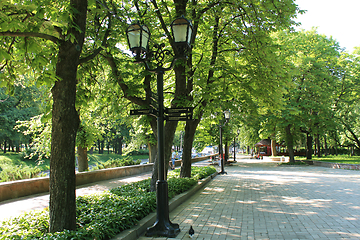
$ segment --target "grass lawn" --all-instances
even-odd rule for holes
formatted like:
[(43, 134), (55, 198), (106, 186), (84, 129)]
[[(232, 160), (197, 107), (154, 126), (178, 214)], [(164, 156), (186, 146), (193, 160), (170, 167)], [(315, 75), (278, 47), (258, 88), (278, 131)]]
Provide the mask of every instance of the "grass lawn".
[[(320, 158), (313, 156), (312, 160), (319, 161), (330, 162), (348, 164), (360, 164), (360, 156), (339, 155), (327, 155), (329, 156), (324, 156)], [(300, 158), (296, 158), (296, 160), (306, 160), (306, 158), (304, 157), (298, 157)]]
[(43, 163), (39, 163), (34, 161), (22, 161), (20, 157), (20, 154), (22, 153), (7, 152), (6, 154), (2, 153), (0, 153), (0, 166), (2, 169), (11, 168), (17, 166), (28, 167), (33, 168), (37, 166), (38, 167), (42, 170), (47, 170), (49, 165), (49, 160), (44, 159)]

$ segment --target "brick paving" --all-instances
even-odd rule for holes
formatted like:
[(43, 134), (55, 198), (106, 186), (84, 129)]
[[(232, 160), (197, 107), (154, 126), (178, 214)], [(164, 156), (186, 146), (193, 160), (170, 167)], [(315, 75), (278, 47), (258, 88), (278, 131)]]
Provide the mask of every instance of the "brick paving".
[[(204, 189), (191, 197), (183, 204), (170, 213), (171, 222), (180, 224), (181, 231), (177, 237), (171, 239), (189, 239), (187, 232), (191, 224), (195, 230), (195, 235), (193, 239), (205, 240), (218, 239), (267, 239), (271, 240), (282, 239), (327, 239), (331, 240), (344, 239), (360, 239), (360, 172), (356, 171), (310, 166), (277, 166), (277, 163), (258, 160), (243, 159), (231, 166), (226, 166), (225, 171), (229, 174), (216, 176)], [(149, 238), (143, 236), (138, 239), (144, 240)]]

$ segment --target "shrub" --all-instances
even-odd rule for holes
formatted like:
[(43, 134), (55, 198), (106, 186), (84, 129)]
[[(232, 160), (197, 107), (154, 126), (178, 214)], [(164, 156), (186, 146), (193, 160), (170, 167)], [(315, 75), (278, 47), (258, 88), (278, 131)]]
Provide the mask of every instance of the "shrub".
[(135, 161), (130, 157), (126, 157), (122, 158), (117, 158), (115, 159), (111, 158), (107, 161), (103, 163), (97, 163), (95, 167), (93, 167), (93, 170), (104, 169), (109, 168), (120, 167), (124, 166), (137, 165), (141, 163), (141, 160), (137, 160)]
[(19, 154), (20, 160), (25, 161), (29, 161), (40, 162), (44, 160), (44, 159), (48, 159), (45, 154), (41, 154), (37, 151), (31, 148), (27, 148)]
[[(3, 222), (0, 226), (0, 239), (41, 239), (45, 240), (64, 239), (75, 239), (79, 240), (92, 239), (108, 239), (114, 236), (120, 232), (133, 226), (141, 219), (156, 209), (156, 192), (150, 192), (150, 179), (140, 181), (121, 186), (99, 194), (93, 194), (77, 197), (76, 202), (77, 208), (76, 212), (77, 220), (77, 231), (67, 231), (52, 233), (47, 233), (49, 226), (49, 214), (47, 210), (41, 211), (34, 211), (8, 221)], [(179, 178), (179, 172), (172, 171), (171, 177), (168, 179), (169, 197), (176, 195), (185, 191), (192, 187), (197, 181), (191, 178)], [(216, 169), (212, 167), (203, 171), (201, 168), (196, 168), (191, 171), (196, 172), (196, 176), (202, 176), (207, 177), (203, 174), (211, 172)]]
[(5, 168), (1, 171), (0, 172), (0, 182), (14, 181), (16, 180), (27, 179), (39, 176), (39, 174), (41, 171), (41, 169), (37, 167), (33, 168), (28, 166), (17, 166), (9, 168)]
[(126, 152), (126, 156), (130, 156), (141, 155), (147, 155), (149, 154), (149, 150), (137, 149), (139, 150), (133, 150), (127, 153)]

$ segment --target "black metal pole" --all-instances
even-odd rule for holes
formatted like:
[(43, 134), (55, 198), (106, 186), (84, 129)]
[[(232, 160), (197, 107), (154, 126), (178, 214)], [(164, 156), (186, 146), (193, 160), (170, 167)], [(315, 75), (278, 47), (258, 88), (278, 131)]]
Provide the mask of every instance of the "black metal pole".
[(157, 119), (158, 137), (158, 159), (159, 163), (158, 165), (159, 169), (158, 173), (157, 190), (157, 219), (155, 223), (152, 227), (148, 228), (145, 235), (148, 237), (157, 236), (172, 237), (176, 237), (180, 230), (179, 225), (171, 223), (169, 217), (168, 192), (168, 186), (167, 182), (165, 178), (165, 165), (164, 142), (164, 116), (163, 93), (163, 79), (164, 69), (159, 69), (161, 70), (156, 71), (157, 75), (157, 82), (158, 104), (158, 115)]
[(234, 137), (234, 162), (236, 162), (236, 152), (235, 150), (236, 146), (235, 148), (236, 141), (236, 137)]

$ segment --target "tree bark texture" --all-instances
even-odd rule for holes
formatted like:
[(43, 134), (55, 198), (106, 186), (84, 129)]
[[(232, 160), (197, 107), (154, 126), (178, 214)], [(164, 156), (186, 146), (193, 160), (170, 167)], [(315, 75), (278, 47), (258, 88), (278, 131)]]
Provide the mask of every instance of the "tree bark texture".
[(52, 131), (51, 148), (50, 171), (50, 202), (49, 206), (50, 216), (50, 232), (56, 232), (65, 230), (76, 230), (76, 214), (75, 191), (75, 141), (77, 130), (79, 126), (79, 117), (75, 107), (77, 77), (77, 70), (80, 54), (84, 40), (85, 27), (86, 23), (87, 0), (71, 0), (70, 4), (74, 10), (71, 14), (73, 15), (73, 28), (69, 28), (69, 33), (75, 37), (74, 43), (67, 41), (59, 43), (59, 47), (58, 58), (56, 66), (56, 75), (59, 79), (54, 85), (52, 89), (53, 102), (52, 115)]
[(276, 143), (275, 139), (271, 138), (271, 152), (272, 156), (277, 156)]
[(190, 121), (186, 123), (185, 129), (184, 140), (183, 148), (182, 161), (181, 166), (180, 177), (184, 178), (185, 177), (191, 177), (191, 154), (192, 146), (194, 139), (196, 129), (200, 121), (199, 119), (195, 119), (194, 121)]
[(88, 164), (87, 151), (87, 147), (78, 146), (77, 148), (78, 160), (77, 158), (78, 167), (78, 171), (81, 172), (88, 171)]
[(291, 124), (290, 124), (285, 127), (286, 138), (286, 142), (289, 154), (289, 161), (293, 163), (295, 162), (294, 157), (293, 141), (293, 137), (291, 131)]
[(154, 163), (157, 155), (157, 144), (154, 144), (149, 141), (148, 143), (149, 153), (149, 163)]
[(320, 139), (320, 135), (318, 134), (316, 134), (316, 139), (315, 137), (317, 152), (317, 157), (321, 157), (322, 156), (321, 152)]

